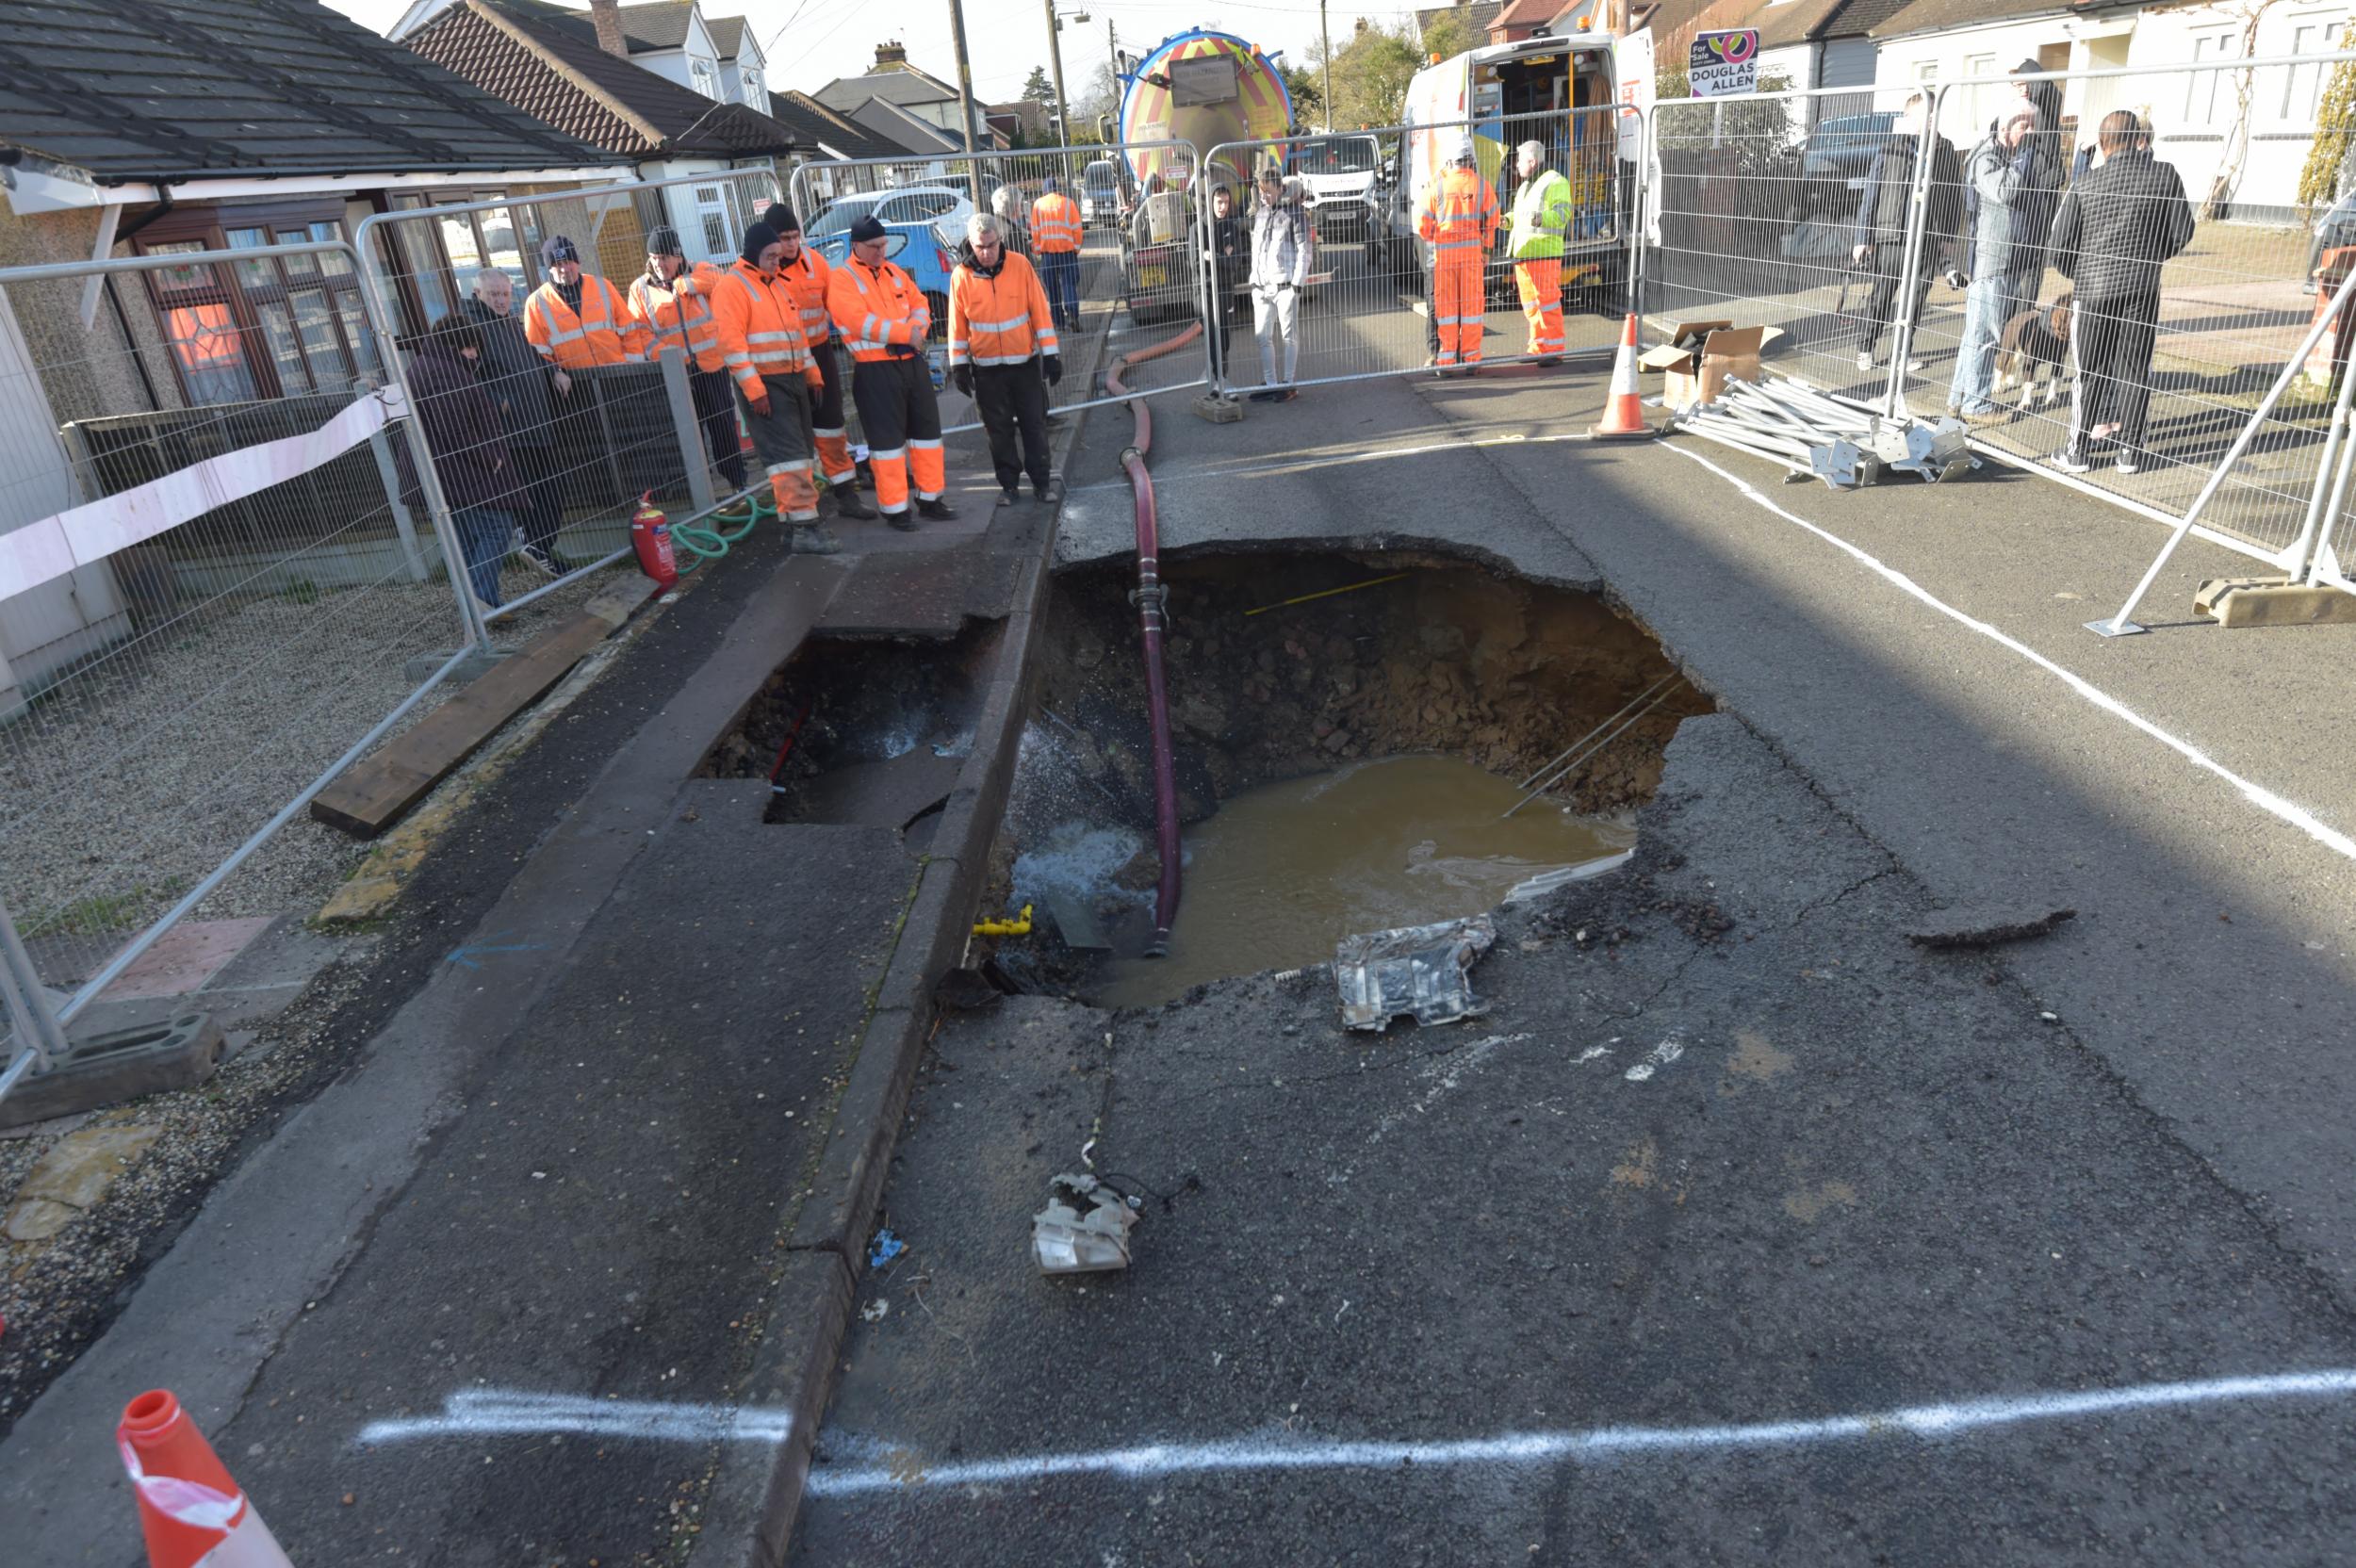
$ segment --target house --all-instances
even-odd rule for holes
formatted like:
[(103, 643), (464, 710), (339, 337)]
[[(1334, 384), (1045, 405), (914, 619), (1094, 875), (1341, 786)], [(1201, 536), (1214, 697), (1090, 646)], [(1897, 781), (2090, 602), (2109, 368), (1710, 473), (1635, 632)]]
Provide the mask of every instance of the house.
[[(2064, 84), (2063, 126), (2080, 145), (2089, 140), (2101, 118), (2117, 107), (2134, 109), (2152, 126), (2155, 155), (2176, 165), (2195, 202), (2217, 194), (2235, 220), (2285, 224), (2298, 221), (2298, 186), (2314, 135), (2330, 65), (2318, 57), (2338, 49), (2354, 6), (2343, 0), (2271, 5), (2258, 11), (2254, 34), (2249, 33), (2250, 7), (2241, 0), (1911, 0), (1873, 27), (1881, 84), (2003, 76), (2027, 59), (2052, 71), (2129, 67), (2130, 75), (2073, 79)], [(2008, 84), (1997, 82), (1951, 90), (1941, 112), (1942, 132), (1967, 144), (2012, 94)], [(2246, 120), (2240, 103), (2241, 72), (2181, 69), (2235, 58), (2295, 58), (2300, 61), (2252, 72)]]
[(1054, 116), (1051, 105), (1035, 99), (1020, 99), (1015, 101), (985, 106), (985, 113), (994, 130), (1002, 136), (1008, 146), (1014, 145), (1018, 136), (1025, 146), (1054, 146)]
[[(1446, 41), (1449, 52), (1484, 46), (1492, 24), (1505, 7), (1499, 0), (1454, 0), (1449, 6), (1418, 9), (1415, 12), (1419, 36), (1427, 39), (1427, 47), (1435, 47)], [(1443, 18), (1448, 19), (1452, 41), (1431, 39), (1433, 25)]]
[[(348, 237), (375, 212), (625, 179), (630, 167), (594, 144), (534, 119), (311, 0), (49, 0), (0, 12), (0, 266), (188, 253)], [(276, 410), (305, 399), (333, 409), (382, 373), (382, 351), (349, 269), (263, 258), (230, 270), (192, 266), (99, 279), (21, 285), (0, 292), (0, 444), (9, 475), (0, 489), (0, 531), (10, 531), (93, 497), (93, 446), (117, 425), (165, 450), (168, 426), (227, 427), (241, 410)], [(0, 714), (53, 671), (125, 634), (128, 604), (111, 566), (102, 563), (10, 597), (0, 620)], [(437, 237), (417, 254), (404, 302), (419, 314), (448, 307), (476, 261), (512, 233), (478, 215), (444, 226), (455, 247), (463, 230), (478, 254), (454, 256)]]
[(1759, 75), (1782, 79), (1791, 90), (1856, 89), (1855, 97), (1845, 94), (1816, 99), (1810, 106), (1811, 122), (1871, 110), (1879, 106), (1871, 90), (1877, 82), (1877, 45), (1872, 31), (1910, 0), (1779, 0), (1744, 25), (1756, 25), (1760, 33)]
[[(740, 103), (761, 113), (774, 112), (767, 83), (767, 63), (759, 41), (741, 16), (706, 15), (697, 0), (658, 0), (644, 4), (618, 5), (613, 8), (627, 59), (713, 101)], [(403, 42), (460, 0), (415, 0), (386, 35)], [(572, 13), (595, 30), (597, 24), (593, 11)]]
[[(879, 102), (948, 135), (953, 145), (962, 151), (960, 94), (956, 87), (909, 63), (904, 44), (894, 41), (876, 45), (875, 64), (862, 75), (838, 78), (818, 90), (814, 96), (830, 108), (868, 124), (857, 112), (867, 104)], [(1006, 144), (990, 124), (981, 106), (975, 105), (973, 130), (976, 149), (994, 149)]]
[[(641, 179), (656, 180), (748, 168), (778, 168), (796, 148), (793, 130), (771, 115), (740, 103), (718, 101), (639, 64), (619, 28), (624, 10), (678, 15), (667, 6), (623, 7), (600, 0), (585, 12), (534, 0), (452, 0), (406, 35), (407, 47), (515, 107), (631, 165)], [(673, 186), (650, 197), (661, 208), (654, 220), (677, 228), (692, 259), (724, 260), (734, 254), (743, 230), (754, 218), (727, 181), (706, 186)], [(606, 271), (634, 270), (643, 237), (625, 225), (605, 235), (599, 256)]]

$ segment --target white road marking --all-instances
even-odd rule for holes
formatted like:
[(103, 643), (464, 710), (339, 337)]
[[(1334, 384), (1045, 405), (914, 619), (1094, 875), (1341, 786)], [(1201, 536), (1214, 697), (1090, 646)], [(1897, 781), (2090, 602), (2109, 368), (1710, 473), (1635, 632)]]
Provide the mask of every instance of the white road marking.
[(531, 1394), (481, 1390), (451, 1395), (440, 1415), (377, 1421), (364, 1428), (354, 1441), (364, 1446), (448, 1436), (581, 1434), (612, 1438), (705, 1443), (716, 1442), (783, 1443), (793, 1429), (793, 1416), (786, 1411), (742, 1410), (723, 1405), (612, 1400), (581, 1396)]
[(1641, 1083), (1651, 1079), (1660, 1069), (1673, 1063), (1682, 1055), (1685, 1048), (1681, 1039), (1673, 1036), (1658, 1043), (1643, 1059), (1629, 1067), (1623, 1075), (1626, 1081)]
[(1908, 577), (1855, 545), (1781, 507), (1739, 476), (1680, 446), (1671, 444), (1666, 448), (1720, 476), (1759, 505), (1837, 547), (1909, 596), (2058, 678), (2087, 703), (2119, 718), (2233, 787), (2250, 803), (2293, 826), (2335, 853), (2356, 860), (2356, 840), (2326, 824), (2308, 810), (2223, 766), (2197, 747), (2164, 729), (2085, 679), (1995, 627), (1945, 603)]
[[(2336, 1369), (2149, 1384), (2079, 1393), (2053, 1393), (1915, 1406), (1863, 1414), (1699, 1427), (1609, 1427), (1568, 1431), (1538, 1431), (1455, 1441), (1296, 1443), (1261, 1438), (1199, 1443), (1157, 1443), (1130, 1447), (925, 1465), (903, 1450), (892, 1464), (841, 1469), (814, 1465), (806, 1482), (809, 1494), (829, 1498), (895, 1491), (1026, 1483), (1055, 1476), (1108, 1476), (1129, 1480), (1203, 1473), (1538, 1465), (1636, 1453), (1677, 1453), (1776, 1448), (1829, 1442), (1885, 1442), (1894, 1438), (1952, 1439), (1978, 1430), (2130, 1412), (2299, 1397), (2344, 1397), (2356, 1392), (2356, 1369)], [(873, 1446), (846, 1443), (851, 1452)]]

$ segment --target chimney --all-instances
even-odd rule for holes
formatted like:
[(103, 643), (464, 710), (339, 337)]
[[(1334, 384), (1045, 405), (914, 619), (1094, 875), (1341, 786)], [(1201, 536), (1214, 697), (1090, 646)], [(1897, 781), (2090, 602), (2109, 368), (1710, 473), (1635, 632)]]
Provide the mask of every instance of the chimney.
[(875, 61), (869, 74), (906, 69), (908, 57), (904, 42), (894, 40), (875, 46)]
[(1368, 24), (1365, 17), (1356, 18), (1354, 31), (1357, 35), (1366, 33)]
[(629, 58), (629, 46), (623, 31), (619, 11), (619, 0), (591, 0), (590, 12), (598, 45), (601, 51), (625, 59)]

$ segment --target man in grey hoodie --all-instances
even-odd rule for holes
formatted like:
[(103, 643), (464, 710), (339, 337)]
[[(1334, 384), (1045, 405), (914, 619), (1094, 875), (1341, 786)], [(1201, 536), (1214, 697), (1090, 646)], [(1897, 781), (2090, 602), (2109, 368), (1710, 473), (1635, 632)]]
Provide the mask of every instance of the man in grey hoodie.
[(1972, 424), (1994, 423), (2007, 416), (1993, 400), (1994, 363), (2004, 323), (2021, 309), (2036, 307), (2037, 286), (2043, 269), (2043, 249), (2062, 174), (2050, 154), (2036, 107), (2024, 100), (2014, 103), (1974, 148), (1966, 166), (1967, 202), (1972, 210), (1971, 282), (1966, 297), (1963, 332), (1948, 399), (1949, 407)]

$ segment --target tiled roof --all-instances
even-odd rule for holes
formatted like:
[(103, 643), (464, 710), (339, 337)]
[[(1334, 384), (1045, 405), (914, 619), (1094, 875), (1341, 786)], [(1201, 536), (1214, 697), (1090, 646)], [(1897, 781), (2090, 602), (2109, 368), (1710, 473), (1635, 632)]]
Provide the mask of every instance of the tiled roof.
[(822, 144), (849, 158), (889, 157), (906, 151), (896, 144), (886, 141), (805, 93), (797, 90), (771, 96), (773, 115), (791, 129), (799, 147), (813, 155)]
[(1760, 20), (1760, 48), (1767, 49), (1801, 43), (1822, 37), (1821, 29), (1834, 18), (1847, 0), (1791, 0), (1788, 4), (1777, 7)]
[(578, 168), (612, 162), (600, 149), (563, 134), (311, 0), (8, 0), (0, 6), (0, 143), (89, 172), (101, 182), (183, 180), (207, 173), (349, 174)]
[(1939, 31), (1972, 24), (2041, 15), (2072, 16), (2140, 3), (2140, 0), (1914, 0), (1893, 7), (1871, 30), (1875, 39)]
[(650, 3), (619, 6), (618, 10), (624, 35), (633, 53), (682, 48), (687, 41), (695, 0), (654, 0)]
[(735, 59), (741, 50), (746, 18), (740, 16), (716, 16), (707, 15), (704, 20), (708, 31), (720, 57), (726, 59)]
[(623, 156), (638, 159), (682, 155), (723, 156), (784, 154), (796, 144), (787, 125), (741, 104), (720, 104), (597, 48), (594, 36), (548, 22), (541, 0), (464, 0), (409, 37), (409, 47), (541, 121)]
[(1419, 34), (1429, 29), (1434, 20), (1445, 15), (1454, 15), (1464, 25), (1467, 47), (1481, 47), (1486, 45), (1488, 29), (1503, 7), (1498, 0), (1472, 0), (1473, 3), (1416, 9), (1415, 14)]
[[(1866, 37), (1893, 14), (1907, 8), (1912, 0), (1851, 0), (1816, 36), (1830, 39)], [(2001, 4), (2004, 0), (1969, 0), (1970, 4), (1984, 10), (1989, 3)]]
[(816, 95), (820, 101), (845, 113), (876, 97), (896, 105), (933, 103), (957, 99), (957, 92), (918, 71), (892, 70), (836, 79), (819, 90)]

